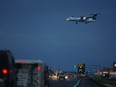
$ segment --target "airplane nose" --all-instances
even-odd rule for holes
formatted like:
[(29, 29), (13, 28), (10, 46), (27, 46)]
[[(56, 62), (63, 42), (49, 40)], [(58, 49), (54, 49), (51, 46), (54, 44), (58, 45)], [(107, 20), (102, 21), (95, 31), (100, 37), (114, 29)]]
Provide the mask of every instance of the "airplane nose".
[(67, 18), (66, 20), (68, 23), (69, 19), (69, 18)]

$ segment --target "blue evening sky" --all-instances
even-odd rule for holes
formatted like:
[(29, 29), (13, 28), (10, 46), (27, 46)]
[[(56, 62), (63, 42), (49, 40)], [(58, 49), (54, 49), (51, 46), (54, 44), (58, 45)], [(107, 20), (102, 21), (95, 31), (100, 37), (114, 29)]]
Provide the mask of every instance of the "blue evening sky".
[[(116, 60), (116, 5), (116, 0), (0, 0), (0, 49), (10, 49), (16, 59), (38, 59), (42, 60), (47, 63), (47, 65), (54, 69), (73, 70), (71, 66), (76, 65), (79, 63), (84, 63), (87, 65), (92, 65), (111, 66), (112, 62)], [(97, 18), (96, 22), (91, 23), (87, 24), (82, 23), (76, 24), (72, 22), (66, 22), (66, 18), (70, 16), (77, 16), (75, 17), (83, 16), (87, 16), (91, 15), (92, 12), (100, 13)]]

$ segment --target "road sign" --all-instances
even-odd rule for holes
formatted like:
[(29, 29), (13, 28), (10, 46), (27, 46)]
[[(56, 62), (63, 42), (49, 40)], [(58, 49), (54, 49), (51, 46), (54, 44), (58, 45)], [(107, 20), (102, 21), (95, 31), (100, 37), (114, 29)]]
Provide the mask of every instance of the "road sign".
[(78, 74), (84, 74), (85, 72), (85, 64), (83, 63), (81, 64), (76, 65), (78, 66)]

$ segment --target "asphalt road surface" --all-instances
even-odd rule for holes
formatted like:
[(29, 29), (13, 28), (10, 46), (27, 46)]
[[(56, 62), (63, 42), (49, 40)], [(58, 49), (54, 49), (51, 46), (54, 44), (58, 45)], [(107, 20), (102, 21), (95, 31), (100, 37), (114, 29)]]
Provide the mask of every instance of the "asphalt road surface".
[[(50, 80), (50, 87), (102, 87), (92, 81), (86, 78), (82, 78), (84, 79), (79, 79), (65, 80)], [(0, 87), (5, 87), (2, 85), (0, 85)]]
[(65, 80), (55, 80), (57, 81), (50, 80), (50, 87), (101, 87), (101, 86), (86, 78), (82, 78), (84, 79), (79, 79)]

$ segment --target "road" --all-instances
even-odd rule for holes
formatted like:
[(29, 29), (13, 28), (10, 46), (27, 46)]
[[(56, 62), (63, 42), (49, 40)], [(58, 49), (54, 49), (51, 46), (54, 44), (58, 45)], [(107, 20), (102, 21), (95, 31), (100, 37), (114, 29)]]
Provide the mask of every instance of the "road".
[[(65, 80), (50, 80), (50, 87), (102, 87), (92, 81), (86, 78), (82, 78), (84, 79), (79, 79)], [(5, 87), (2, 85), (0, 85), (0, 87)]]
[(84, 79), (78, 79), (68, 80), (64, 80), (56, 81), (50, 80), (50, 87), (102, 87), (92, 81), (86, 78), (82, 78)]

